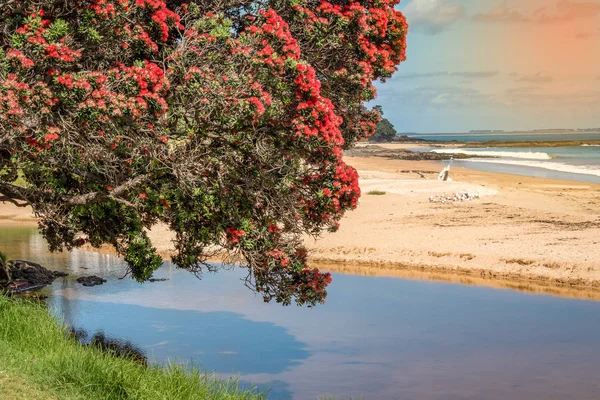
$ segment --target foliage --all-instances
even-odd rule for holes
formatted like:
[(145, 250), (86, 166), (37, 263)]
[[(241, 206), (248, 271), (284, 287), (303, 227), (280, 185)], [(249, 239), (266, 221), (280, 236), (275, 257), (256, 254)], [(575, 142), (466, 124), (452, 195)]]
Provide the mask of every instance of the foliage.
[[(375, 131), (373, 135), (369, 137), (369, 141), (374, 142), (390, 142), (394, 140), (397, 136), (397, 132), (392, 123), (387, 119), (382, 117), (376, 126)], [(376, 106), (375, 108), (383, 117), (383, 112), (381, 106)]]
[(370, 191), (366, 194), (371, 195), (385, 195), (386, 193), (385, 191), (375, 190), (371, 191)]
[[(105, 353), (97, 349), (83, 346), (70, 336), (66, 327), (59, 326), (42, 305), (21, 301), (12, 300), (0, 295), (0, 369), (3, 375), (18, 377), (28, 382), (27, 387), (42, 388), (48, 395), (39, 399), (79, 399), (94, 400), (119, 399), (178, 400), (191, 399), (222, 400), (255, 400), (264, 399), (264, 395), (237, 388), (235, 382), (217, 381), (213, 377), (197, 371), (188, 372), (182, 367), (173, 365), (162, 368), (156, 366), (146, 367), (138, 362)], [(4, 385), (8, 383), (0, 381)]]
[[(336, 229), (344, 212), (355, 207), (360, 194), (357, 172), (342, 161), (342, 149), (373, 133), (379, 114), (362, 105), (375, 97), (374, 81), (389, 79), (405, 56), (407, 25), (401, 13), (393, 8), (399, 0), (198, 0), (187, 3), (177, 0), (77, 0), (70, 2), (0, 1), (0, 199), (30, 204), (41, 219), (40, 227), (52, 250), (69, 249), (85, 244), (78, 234), (83, 232), (92, 246), (110, 243), (128, 262), (133, 278), (147, 280), (161, 262), (145, 232), (153, 225), (164, 222), (175, 234), (176, 264), (198, 274), (209, 267), (206, 261), (215, 245), (243, 258), (248, 267), (248, 285), (261, 293), (266, 301), (314, 305), (324, 300), (330, 276), (308, 268), (301, 235)], [(28, 185), (15, 185), (20, 168)]]

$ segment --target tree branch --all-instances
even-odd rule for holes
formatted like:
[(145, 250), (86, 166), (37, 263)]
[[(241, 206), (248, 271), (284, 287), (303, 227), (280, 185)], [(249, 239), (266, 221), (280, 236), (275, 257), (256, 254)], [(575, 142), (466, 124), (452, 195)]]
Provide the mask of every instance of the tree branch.
[(115, 188), (109, 193), (94, 192), (72, 197), (62, 197), (61, 200), (70, 205), (87, 205), (97, 203), (108, 198), (126, 205), (133, 207), (133, 204), (123, 199), (119, 198), (122, 194), (146, 181), (150, 177), (147, 175), (141, 175)]
[[(2, 194), (4, 198), (15, 200), (19, 200), (29, 202), (31, 198), (36, 197), (34, 196), (40, 192), (30, 189), (21, 187), (6, 183), (0, 182), (0, 194)], [(12, 202), (14, 201), (8, 200)]]
[[(135, 209), (135, 205), (124, 199), (120, 198), (121, 195), (145, 182), (149, 179), (149, 175), (141, 175), (117, 187), (108, 193), (94, 192), (76, 196), (60, 196), (59, 200), (68, 205), (86, 205), (98, 203), (106, 199), (110, 199)], [(49, 197), (52, 195), (40, 191), (21, 187), (10, 184), (0, 182), (0, 201), (8, 201), (21, 207), (25, 207), (31, 203), (33, 199), (43, 197)], [(20, 205), (16, 200), (25, 201), (26, 205)]]
[(8, 6), (16, 1), (17, 0), (11, 0), (4, 2), (0, 4), (0, 8), (2, 8)]
[(13, 204), (18, 207), (22, 208), (26, 207), (30, 205), (31, 204), (27, 202), (23, 203), (20, 203), (16, 200), (12, 198), (5, 196), (0, 196), (0, 202), (9, 202)]

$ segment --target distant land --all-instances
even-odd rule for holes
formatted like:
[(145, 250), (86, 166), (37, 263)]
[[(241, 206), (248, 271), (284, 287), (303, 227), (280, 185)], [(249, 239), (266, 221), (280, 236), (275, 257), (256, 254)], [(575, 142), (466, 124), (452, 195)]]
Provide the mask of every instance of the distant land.
[(575, 129), (565, 129), (563, 128), (559, 129), (553, 128), (555, 129), (546, 129), (524, 130), (509, 131), (499, 130), (472, 130), (468, 133), (570, 133), (593, 132), (599, 132), (600, 128)]
[[(566, 134), (573, 133), (584, 133), (588, 132), (593, 133), (600, 132), (600, 127), (596, 128), (576, 129), (555, 128), (551, 129), (520, 130), (507, 131), (503, 130), (471, 130), (463, 133), (476, 133), (480, 134), (491, 133), (503, 133), (510, 134), (517, 133), (521, 134), (548, 133), (562, 133)], [(428, 133), (406, 132), (402, 132), (397, 135), (430, 135), (447, 134), (451, 133)], [(459, 134), (462, 132), (453, 132), (453, 134)]]
[(471, 133), (499, 133), (499, 132), (503, 133), (506, 131), (502, 130), (472, 130), (468, 132)]

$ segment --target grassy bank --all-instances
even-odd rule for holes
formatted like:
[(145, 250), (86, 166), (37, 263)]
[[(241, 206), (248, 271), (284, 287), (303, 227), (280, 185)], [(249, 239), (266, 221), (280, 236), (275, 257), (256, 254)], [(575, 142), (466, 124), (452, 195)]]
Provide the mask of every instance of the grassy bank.
[(42, 305), (10, 299), (0, 295), (0, 399), (23, 400), (37, 399), (41, 400), (146, 399), (150, 400), (167, 399), (238, 400), (263, 399), (264, 396), (237, 389), (234, 384), (218, 381), (199, 372), (189, 373), (181, 367), (145, 367), (139, 363), (102, 352), (97, 349), (80, 345), (77, 341), (71, 338), (66, 328), (60, 326)]

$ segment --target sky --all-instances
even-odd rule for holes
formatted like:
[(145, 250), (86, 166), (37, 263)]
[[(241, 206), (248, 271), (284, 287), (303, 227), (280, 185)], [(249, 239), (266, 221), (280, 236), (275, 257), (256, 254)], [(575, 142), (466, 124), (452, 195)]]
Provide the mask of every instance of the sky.
[(377, 84), (378, 97), (371, 105), (382, 104), (385, 115), (395, 126), (398, 132), (463, 132), (482, 129), (499, 130), (520, 130), (562, 128), (600, 128), (600, 0), (404, 0), (398, 7), (407, 18), (409, 25), (407, 61), (400, 65), (396, 74), (386, 82)]

